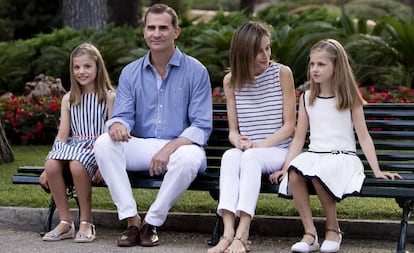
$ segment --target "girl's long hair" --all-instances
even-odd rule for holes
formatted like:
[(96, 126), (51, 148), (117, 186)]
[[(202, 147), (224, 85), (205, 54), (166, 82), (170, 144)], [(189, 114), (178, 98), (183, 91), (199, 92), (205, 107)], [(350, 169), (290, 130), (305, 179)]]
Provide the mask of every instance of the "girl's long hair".
[(70, 62), (69, 66), (70, 70), (70, 79), (71, 85), (69, 99), (70, 104), (76, 105), (80, 103), (81, 99), (81, 90), (80, 86), (76, 80), (74, 75), (73, 68), (73, 58), (84, 55), (88, 55), (94, 59), (96, 63), (97, 67), (97, 75), (95, 81), (95, 88), (98, 95), (98, 104), (106, 101), (107, 92), (110, 90), (113, 91), (115, 90), (110, 80), (102, 55), (96, 47), (90, 43), (82, 43), (73, 50), (70, 56)]
[[(334, 94), (336, 98), (336, 106), (338, 110), (352, 109), (354, 106), (363, 104), (363, 100), (358, 89), (348, 57), (344, 48), (339, 42), (333, 39), (326, 39), (318, 42), (312, 47), (310, 53), (318, 51), (326, 52), (326, 54), (331, 60), (334, 66), (333, 83), (332, 83)], [(320, 87), (311, 79), (310, 66), (308, 66), (308, 79), (310, 83), (310, 91), (309, 104), (312, 105), (320, 92)]]

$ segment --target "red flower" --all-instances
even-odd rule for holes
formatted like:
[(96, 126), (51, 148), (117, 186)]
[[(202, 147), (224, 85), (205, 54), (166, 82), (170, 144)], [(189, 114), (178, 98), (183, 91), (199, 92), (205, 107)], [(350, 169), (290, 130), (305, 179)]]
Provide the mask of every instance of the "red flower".
[(52, 100), (49, 105), (49, 110), (53, 112), (59, 111), (60, 107), (59, 109), (59, 105), (57, 101), (56, 100)]
[(41, 131), (43, 127), (41, 122), (37, 122), (35, 128), (36, 132), (41, 132)]

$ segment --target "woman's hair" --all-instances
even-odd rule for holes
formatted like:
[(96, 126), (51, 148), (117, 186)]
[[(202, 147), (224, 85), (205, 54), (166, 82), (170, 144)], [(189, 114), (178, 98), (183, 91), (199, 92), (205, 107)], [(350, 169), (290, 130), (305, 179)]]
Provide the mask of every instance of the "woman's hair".
[(106, 102), (107, 91), (109, 90), (113, 91), (115, 90), (111, 83), (103, 58), (98, 49), (93, 45), (89, 43), (82, 43), (73, 50), (70, 56), (70, 62), (69, 66), (70, 70), (70, 80), (71, 84), (69, 102), (74, 105), (80, 104), (81, 98), (81, 90), (80, 86), (76, 80), (73, 71), (73, 58), (78, 57), (84, 55), (88, 55), (95, 60), (97, 68), (97, 74), (95, 80), (95, 88), (98, 95), (98, 103)]
[(145, 28), (147, 17), (147, 16), (149, 13), (153, 13), (158, 14), (167, 13), (171, 16), (172, 24), (173, 27), (176, 28), (178, 27), (178, 16), (175, 10), (167, 5), (163, 4), (153, 4), (155, 5), (151, 5), (147, 10), (144, 15), (144, 26)]
[[(318, 42), (311, 48), (310, 55), (314, 52), (325, 52), (328, 58), (330, 58), (334, 66), (333, 81), (332, 85), (335, 97), (336, 97), (336, 106), (338, 110), (352, 109), (354, 106), (363, 104), (363, 100), (358, 90), (349, 60), (345, 50), (339, 42), (333, 39), (326, 39)], [(310, 85), (310, 93), (309, 104), (312, 105), (320, 92), (320, 86), (312, 80), (310, 70), (310, 64), (308, 67), (308, 78)]]
[(233, 35), (231, 43), (229, 57), (231, 74), (230, 85), (236, 89), (241, 89), (246, 82), (255, 82), (254, 63), (256, 57), (260, 50), (263, 37), (266, 36), (270, 38), (270, 30), (265, 24), (255, 21), (250, 21), (245, 23), (238, 28)]

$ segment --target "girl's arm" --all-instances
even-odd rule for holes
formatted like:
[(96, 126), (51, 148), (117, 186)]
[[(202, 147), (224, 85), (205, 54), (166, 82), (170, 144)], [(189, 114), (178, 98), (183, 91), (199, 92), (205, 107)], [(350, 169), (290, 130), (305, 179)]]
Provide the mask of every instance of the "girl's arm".
[(60, 122), (58, 132), (55, 140), (63, 142), (67, 142), (69, 136), (70, 130), (71, 121), (69, 107), (69, 93), (66, 93), (63, 97), (61, 103), (61, 109)]
[(295, 131), (296, 115), (296, 101), (294, 84), (292, 72), (288, 66), (282, 66), (280, 72), (280, 82), (283, 95), (283, 126), (265, 139), (257, 142), (253, 143), (253, 147), (271, 147), (286, 140), (288, 137), (292, 136)]
[(303, 93), (300, 97), (299, 105), (298, 118), (296, 130), (292, 141), (290, 145), (288, 153), (282, 170), (275, 172), (269, 176), (269, 180), (273, 183), (277, 183), (281, 181), (285, 175), (289, 168), (289, 164), (295, 157), (301, 153), (306, 139), (307, 131), (309, 127), (309, 120), (304, 104), (303, 98), (304, 94)]
[(106, 99), (107, 107), (107, 119), (110, 119), (112, 115), (113, 108), (115, 97), (115, 93), (113, 92), (109, 92)]
[(238, 126), (237, 113), (235, 99), (234, 88), (230, 86), (230, 81), (231, 73), (227, 73), (229, 74), (226, 74), (223, 80), (223, 84), (224, 92), (226, 99), (227, 115), (228, 119), (229, 131), (229, 142), (237, 148), (243, 149), (242, 148), (239, 141), (241, 136), (240, 135)]
[(358, 105), (352, 109), (352, 118), (354, 127), (357, 134), (360, 145), (376, 178), (392, 179), (397, 178), (402, 178), (398, 173), (382, 172), (380, 169), (378, 162), (374, 145), (371, 136), (370, 136), (366, 125), (365, 118), (362, 105)]

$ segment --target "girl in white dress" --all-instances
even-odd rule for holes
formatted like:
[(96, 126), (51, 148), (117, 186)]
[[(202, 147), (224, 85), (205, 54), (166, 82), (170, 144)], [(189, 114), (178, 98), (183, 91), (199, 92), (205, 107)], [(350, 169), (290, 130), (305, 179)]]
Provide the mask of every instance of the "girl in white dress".
[[(91, 179), (96, 182), (102, 181), (94, 155), (93, 148), (96, 138), (104, 132), (105, 122), (111, 114), (115, 96), (114, 89), (109, 78), (102, 56), (96, 47), (88, 43), (83, 43), (74, 49), (70, 57), (70, 65), (71, 87), (70, 92), (63, 96), (61, 106), (61, 113), (59, 129), (52, 149), (46, 157), (45, 169), (40, 178), (40, 183), (51, 191), (61, 221), (54, 229), (43, 236), (43, 241), (56, 241), (75, 238), (75, 242), (92, 242), (95, 238), (95, 227), (92, 223), (91, 205), (92, 207)], [(80, 218), (79, 231), (75, 234), (75, 227), (70, 212), (66, 192), (66, 184), (64, 178), (66, 172), (71, 173), (78, 198), (80, 210)]]
[[(305, 232), (301, 241), (293, 245), (291, 249), (294, 252), (311, 252), (319, 250), (318, 236), (313, 221), (309, 199), (308, 182), (314, 187), (326, 215), (326, 228), (325, 239), (320, 248), (320, 252), (338, 252), (342, 239), (342, 235), (336, 215), (336, 203), (345, 197), (359, 192), (361, 188), (365, 177), (362, 163), (356, 154), (356, 144), (354, 134), (355, 128), (361, 147), (376, 178), (388, 179), (401, 178), (398, 174), (380, 171), (373, 143), (366, 126), (363, 110), (363, 100), (359, 93), (345, 50), (337, 40), (327, 39), (317, 43), (311, 48), (308, 75), (310, 82), (310, 88), (300, 96), (300, 101), (297, 128), (283, 169), (274, 173), (269, 177), (272, 182), (277, 183), (281, 180), (279, 191), (280, 196), (293, 196)], [(310, 144), (307, 152), (302, 152), (308, 128), (310, 129)]]

